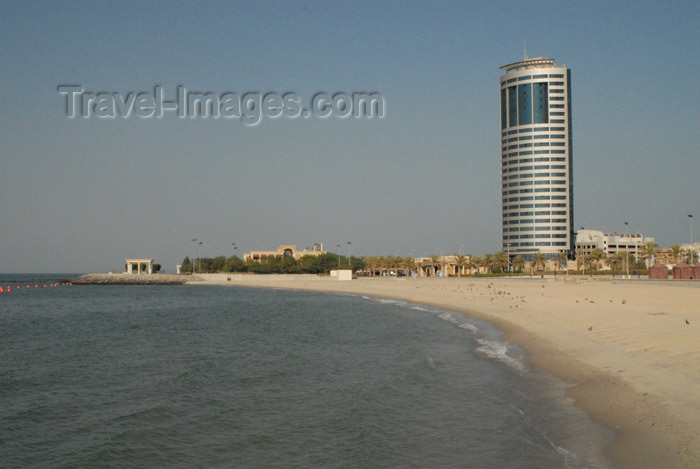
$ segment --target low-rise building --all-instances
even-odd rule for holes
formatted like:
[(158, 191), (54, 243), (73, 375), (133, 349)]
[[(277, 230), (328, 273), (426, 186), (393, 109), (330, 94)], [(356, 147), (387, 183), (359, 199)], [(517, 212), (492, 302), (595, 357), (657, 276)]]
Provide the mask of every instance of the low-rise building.
[(251, 251), (243, 255), (243, 259), (245, 262), (252, 261), (260, 261), (269, 258), (280, 258), (286, 255), (290, 255), (296, 260), (308, 255), (315, 256), (319, 256), (325, 254), (322, 243), (318, 243), (313, 245), (312, 249), (297, 250), (296, 245), (282, 245), (273, 251)]
[(471, 256), (468, 255), (464, 256), (464, 263), (460, 266), (456, 255), (446, 255), (444, 256), (439, 256), (434, 260), (430, 257), (420, 257), (415, 259), (416, 269), (419, 277), (441, 276), (445, 277), (466, 275), (470, 273)]
[(596, 249), (601, 249), (605, 254), (610, 255), (626, 252), (634, 256), (635, 260), (638, 261), (643, 252), (644, 244), (650, 241), (655, 241), (654, 237), (645, 237), (640, 233), (606, 233), (596, 230), (588, 230), (584, 229), (576, 232), (576, 250), (577, 254), (589, 255)]

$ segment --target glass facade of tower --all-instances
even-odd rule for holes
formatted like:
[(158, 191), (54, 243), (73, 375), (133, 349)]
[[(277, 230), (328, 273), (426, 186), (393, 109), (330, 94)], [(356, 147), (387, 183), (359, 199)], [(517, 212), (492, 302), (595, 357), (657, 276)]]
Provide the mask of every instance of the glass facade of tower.
[(502, 234), (503, 250), (512, 256), (519, 255), (529, 257), (538, 252), (551, 257), (563, 251), (572, 258), (574, 250), (573, 219), (573, 186), (571, 129), (570, 72), (565, 66), (557, 66), (552, 59), (536, 58), (500, 67), (507, 73), (500, 77), (501, 119), (502, 221)]

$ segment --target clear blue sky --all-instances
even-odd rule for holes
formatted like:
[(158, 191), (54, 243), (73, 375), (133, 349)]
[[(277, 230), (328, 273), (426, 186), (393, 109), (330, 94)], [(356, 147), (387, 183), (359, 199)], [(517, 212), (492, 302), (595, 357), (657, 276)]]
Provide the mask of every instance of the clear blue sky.
[[(694, 240), (700, 240), (700, 153), (697, 136), (700, 129), (700, 4), (696, 2), (378, 2), (101, 3), (94, 2), (50, 4), (8, 1), (0, 3), (0, 272), (74, 272), (122, 270), (125, 257), (154, 257), (168, 271), (192, 252), (192, 237), (203, 241), (198, 256), (233, 255), (231, 243), (239, 245), (238, 253), (292, 243), (302, 248), (321, 241), (330, 251), (350, 240), (353, 255), (424, 255), (462, 252), (477, 255), (500, 250), (499, 66), (522, 59), (525, 40), (529, 57), (546, 56), (572, 68), (575, 227), (623, 232), (625, 221), (663, 246), (690, 241), (689, 213), (695, 213)], [(178, 84), (199, 92), (295, 92), (306, 101), (316, 92), (378, 91), (385, 97), (384, 119), (266, 119), (256, 126), (220, 119), (136, 118), (107, 120), (64, 117), (64, 101), (55, 88), (61, 84), (79, 84), (91, 91), (140, 92), (160, 84), (170, 99)]]

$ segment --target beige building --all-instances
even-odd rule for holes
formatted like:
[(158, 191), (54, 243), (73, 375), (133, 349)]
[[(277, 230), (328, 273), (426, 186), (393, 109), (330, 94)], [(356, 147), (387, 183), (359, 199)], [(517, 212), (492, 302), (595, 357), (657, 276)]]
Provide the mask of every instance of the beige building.
[(286, 255), (290, 255), (296, 260), (304, 256), (310, 255), (313, 256), (319, 256), (325, 254), (322, 243), (316, 243), (311, 249), (297, 250), (296, 245), (281, 245), (274, 251), (251, 251), (243, 255), (243, 259), (245, 262), (252, 261), (260, 261), (269, 258), (280, 258)]
[(459, 266), (457, 262), (457, 256), (453, 255), (448, 255), (444, 256), (439, 256), (435, 261), (430, 257), (423, 257), (415, 259), (416, 266), (419, 277), (442, 276), (442, 277), (453, 276), (462, 276), (467, 275), (472, 272), (467, 266), (471, 260), (471, 256), (465, 256), (466, 261), (464, 265)]
[(644, 245), (647, 242), (656, 240), (652, 237), (645, 237), (640, 233), (623, 234), (617, 233), (605, 233), (595, 230), (588, 230), (584, 229), (577, 232), (576, 237), (576, 254), (581, 253), (584, 255), (589, 255), (596, 249), (601, 249), (605, 254), (612, 255), (623, 252), (627, 252), (632, 255), (638, 260), (643, 251)]

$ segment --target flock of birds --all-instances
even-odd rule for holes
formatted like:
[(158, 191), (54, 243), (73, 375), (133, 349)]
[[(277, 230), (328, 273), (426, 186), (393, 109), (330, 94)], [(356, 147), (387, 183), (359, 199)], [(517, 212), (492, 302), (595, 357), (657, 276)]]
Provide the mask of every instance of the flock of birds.
[[(492, 283), (487, 284), (487, 289), (494, 289), (491, 293), (479, 293), (479, 295), (488, 294), (486, 295), (511, 295), (511, 293), (504, 290), (495, 290), (494, 285), (496, 284)], [(474, 283), (469, 283), (467, 287), (469, 291), (477, 290), (480, 288)], [(514, 301), (519, 299), (521, 303), (526, 303), (525, 296), (513, 296)], [(595, 304), (595, 301), (586, 297), (583, 301), (591, 304)], [(518, 304), (517, 303), (509, 305), (510, 309), (518, 308)], [(627, 304), (627, 300), (623, 298), (620, 304)], [(687, 326), (691, 324), (686, 317), (685, 323)], [(450, 290), (453, 292), (458, 292), (461, 290), (458, 286), (456, 290)], [(590, 326), (587, 331), (592, 331), (594, 326)], [(493, 301), (496, 297), (490, 296), (490, 301)], [(574, 301), (579, 304), (581, 300), (577, 299)], [(614, 303), (614, 299), (609, 299), (610, 303)], [(544, 289), (546, 285), (540, 285)], [(544, 297), (544, 291), (540, 294)], [(466, 295), (463, 299), (467, 299)], [(416, 288), (420, 288), (417, 285)]]

